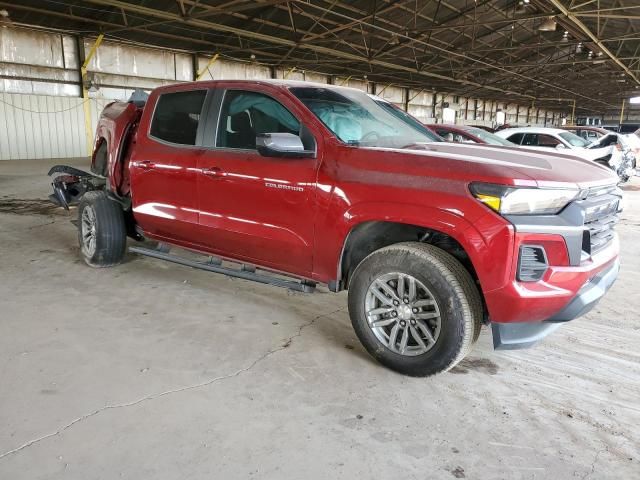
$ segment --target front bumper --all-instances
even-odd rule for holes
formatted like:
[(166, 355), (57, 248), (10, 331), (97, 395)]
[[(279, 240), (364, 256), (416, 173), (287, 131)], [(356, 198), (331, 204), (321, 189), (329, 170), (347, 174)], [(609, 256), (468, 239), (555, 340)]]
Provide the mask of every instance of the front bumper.
[(515, 230), (515, 240), (512, 258), (519, 258), (519, 250), (521, 245), (537, 245), (546, 252), (546, 269), (539, 281), (518, 281), (518, 264), (513, 262), (509, 278), (513, 279), (500, 288), (485, 293), (485, 300), (492, 325), (495, 349), (511, 349), (528, 347), (553, 331), (562, 323), (583, 315), (593, 308), (615, 281), (619, 270), (619, 241), (614, 229), (620, 207), (621, 192), (613, 186), (591, 189), (582, 199), (573, 202), (557, 215), (532, 217), (526, 216), (508, 218)]
[(612, 263), (588, 280), (580, 289), (573, 299), (561, 310), (551, 317), (541, 322), (492, 323), (492, 329), (494, 349), (501, 350), (528, 348), (555, 330), (563, 323), (584, 315), (594, 308), (616, 280), (620, 266), (617, 257)]

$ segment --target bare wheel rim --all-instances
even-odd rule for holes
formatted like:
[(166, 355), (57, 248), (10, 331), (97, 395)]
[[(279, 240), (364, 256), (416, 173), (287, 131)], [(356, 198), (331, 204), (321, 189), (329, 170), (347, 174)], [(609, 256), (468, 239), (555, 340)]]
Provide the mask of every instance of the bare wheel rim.
[(96, 248), (96, 216), (93, 207), (89, 206), (84, 207), (81, 220), (81, 225), (82, 247), (86, 254), (90, 257), (94, 255)]
[(432, 293), (422, 282), (410, 275), (397, 272), (392, 272), (380, 276), (373, 280), (368, 289), (365, 298), (365, 312), (369, 326), (379, 342), (387, 348), (395, 353), (406, 356), (415, 356), (423, 354), (433, 348), (440, 334), (441, 328), (441, 315), (436, 301)]

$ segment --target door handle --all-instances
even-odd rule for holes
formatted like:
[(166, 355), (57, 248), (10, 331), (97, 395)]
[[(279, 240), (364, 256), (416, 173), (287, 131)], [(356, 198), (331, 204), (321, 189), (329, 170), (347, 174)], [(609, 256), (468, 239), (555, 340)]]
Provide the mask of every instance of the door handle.
[(155, 164), (149, 160), (144, 160), (140, 162), (138, 162), (138, 166), (143, 169), (147, 170), (155, 167)]
[(214, 178), (221, 178), (226, 176), (226, 173), (222, 171), (219, 167), (208, 167), (210, 168), (205, 168), (201, 170), (202, 173), (207, 176)]

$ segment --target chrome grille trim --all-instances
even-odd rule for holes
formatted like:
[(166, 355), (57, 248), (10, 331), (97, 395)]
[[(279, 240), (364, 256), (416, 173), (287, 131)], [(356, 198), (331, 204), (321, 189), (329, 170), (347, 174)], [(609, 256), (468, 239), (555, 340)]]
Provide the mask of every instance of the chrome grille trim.
[(619, 220), (619, 211), (622, 192), (616, 185), (612, 185), (604, 187), (598, 187), (590, 189), (587, 195), (588, 204), (584, 208), (584, 223), (589, 235), (589, 251), (586, 253), (592, 254), (596, 253), (604, 248), (612, 241), (615, 236), (614, 229)]

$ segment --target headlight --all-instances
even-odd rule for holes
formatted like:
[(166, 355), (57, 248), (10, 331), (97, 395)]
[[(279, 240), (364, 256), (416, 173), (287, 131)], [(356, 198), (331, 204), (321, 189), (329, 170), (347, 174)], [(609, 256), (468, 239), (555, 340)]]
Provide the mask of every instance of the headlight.
[(578, 189), (556, 189), (521, 187), (513, 187), (495, 184), (471, 183), (470, 189), (475, 198), (497, 212), (503, 215), (532, 215), (555, 214), (559, 212), (569, 203), (578, 197), (580, 192)]

